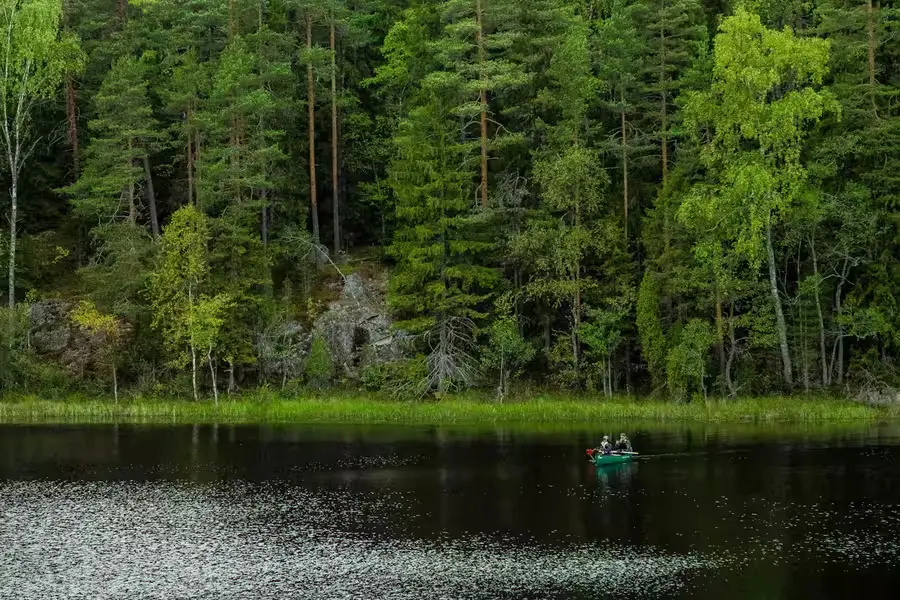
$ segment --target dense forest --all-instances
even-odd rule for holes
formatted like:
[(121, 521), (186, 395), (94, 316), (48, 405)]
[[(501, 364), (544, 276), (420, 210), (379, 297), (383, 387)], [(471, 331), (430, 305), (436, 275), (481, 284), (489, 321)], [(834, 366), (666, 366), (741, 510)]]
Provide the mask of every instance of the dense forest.
[[(227, 389), (357, 386), (414, 396), (480, 387), (502, 396), (521, 386), (601, 393), (655, 393), (677, 398), (816, 391), (874, 394), (898, 386), (900, 335), (900, 53), (898, 9), (888, 0), (1, 0), (0, 155), (8, 230), (2, 243), (8, 304), (0, 328), (3, 389), (54, 389), (205, 396)], [(333, 295), (334, 282), (356, 272), (383, 278), (392, 331), (403, 332), (404, 351), (347, 375), (314, 325)], [(67, 320), (99, 349), (81, 361), (49, 358), (34, 343), (36, 315), (65, 305)]]

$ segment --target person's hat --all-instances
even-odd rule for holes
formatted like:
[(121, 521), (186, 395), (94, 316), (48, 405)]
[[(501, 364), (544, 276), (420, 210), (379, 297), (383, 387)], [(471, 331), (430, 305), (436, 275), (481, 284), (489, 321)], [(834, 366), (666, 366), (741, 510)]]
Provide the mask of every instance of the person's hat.
[(609, 436), (605, 435), (603, 437), (604, 440), (608, 440)]
[(625, 433), (621, 433), (620, 436), (624, 438), (625, 436), (626, 438), (626, 434)]

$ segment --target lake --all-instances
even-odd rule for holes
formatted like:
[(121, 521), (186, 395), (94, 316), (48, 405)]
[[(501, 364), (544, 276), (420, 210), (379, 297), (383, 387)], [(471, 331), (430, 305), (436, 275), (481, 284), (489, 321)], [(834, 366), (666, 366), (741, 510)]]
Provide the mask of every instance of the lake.
[[(0, 426), (0, 599), (394, 599), (595, 599), (623, 593), (630, 598), (782, 599), (847, 598), (864, 592), (867, 598), (894, 598), (900, 584), (900, 428), (896, 424), (832, 426), (602, 424), (604, 429), (462, 428), (311, 426)], [(615, 435), (627, 430), (641, 458), (598, 471), (588, 463), (583, 449), (596, 445), (603, 433)]]

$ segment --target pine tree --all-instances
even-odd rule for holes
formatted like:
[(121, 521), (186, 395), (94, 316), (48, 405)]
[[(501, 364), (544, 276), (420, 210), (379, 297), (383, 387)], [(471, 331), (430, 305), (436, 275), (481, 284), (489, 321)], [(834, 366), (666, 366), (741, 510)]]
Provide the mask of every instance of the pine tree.
[(682, 76), (693, 64), (705, 37), (705, 27), (702, 3), (698, 0), (642, 0), (633, 6), (630, 15), (641, 26), (645, 39), (642, 45), (646, 52), (642, 74), (641, 88), (646, 99), (642, 111), (647, 117), (647, 127), (658, 144), (662, 187), (666, 187), (670, 166), (673, 129), (677, 130), (677, 103), (682, 86)]
[[(844, 338), (852, 327), (844, 305), (861, 302), (884, 315), (896, 315), (895, 281), (900, 277), (894, 258), (900, 239), (897, 210), (900, 199), (900, 110), (900, 79), (891, 67), (899, 58), (894, 45), (888, 43), (893, 25), (900, 13), (893, 3), (864, 0), (824, 0), (817, 5), (818, 26), (816, 32), (832, 40), (830, 62), (832, 76), (829, 87), (841, 104), (841, 119), (829, 119), (820, 130), (814, 152), (814, 173), (832, 210), (822, 211), (823, 218), (829, 218), (816, 233), (830, 231), (836, 228), (843, 234), (847, 232), (838, 225), (848, 219), (865, 224), (848, 207), (860, 206), (864, 215), (876, 215), (876, 223), (869, 233), (855, 236), (871, 240), (863, 247), (855, 245), (853, 254), (847, 254), (847, 235), (827, 235), (819, 239), (820, 268), (828, 270), (828, 253), (844, 256), (833, 266), (840, 277), (829, 277), (831, 285), (816, 286), (815, 290), (831, 297), (830, 308), (834, 322), (834, 367), (824, 369), (823, 381), (826, 385), (833, 376), (837, 384), (843, 383), (844, 364)], [(857, 266), (852, 270), (863, 283), (851, 286), (844, 266), (848, 259)], [(895, 344), (896, 333), (884, 332), (879, 338), (883, 348)], [(900, 331), (900, 320), (889, 318), (892, 332)], [(883, 248), (881, 256), (870, 255), (874, 247)], [(880, 233), (881, 239), (877, 246), (870, 241)], [(823, 365), (828, 351), (822, 350)], [(824, 339), (824, 317), (820, 325)]]
[(478, 256), (492, 247), (492, 243), (471, 237), (478, 229), (479, 218), (471, 213), (466, 172), (458, 168), (466, 154), (466, 146), (460, 143), (458, 127), (450, 111), (452, 105), (442, 100), (437, 89), (429, 101), (411, 110), (402, 123), (395, 140), (399, 156), (391, 168), (391, 180), (397, 199), (398, 230), (389, 251), (399, 262), (391, 282), (391, 304), (404, 318), (399, 326), (414, 332), (422, 332), (434, 327), (442, 318), (461, 317), (477, 320), (484, 316), (483, 309), (487, 294), (497, 278), (495, 270), (478, 265)]
[(622, 200), (622, 227), (628, 240), (632, 213), (631, 206), (634, 195), (633, 173), (637, 160), (644, 157), (650, 149), (646, 135), (636, 125), (636, 111), (640, 98), (640, 76), (642, 69), (642, 60), (646, 53), (644, 40), (639, 32), (639, 27), (633, 15), (635, 7), (626, 0), (612, 0), (608, 8), (608, 12), (598, 24), (598, 60), (600, 65), (599, 74), (604, 83), (604, 105), (615, 117), (615, 122), (611, 124), (613, 133), (609, 139), (606, 147), (609, 154), (616, 157), (619, 171), (618, 184)]
[(459, 108), (454, 109), (466, 123), (477, 124), (478, 132), (477, 138), (480, 153), (478, 194), (481, 207), (487, 209), (490, 193), (489, 170), (489, 157), (491, 149), (491, 131), (494, 119), (491, 108), (495, 96), (524, 83), (522, 71), (507, 57), (516, 35), (511, 29), (512, 5), (508, 0), (446, 0), (439, 9), (445, 22), (442, 38), (435, 44), (435, 52), (444, 67), (458, 75), (460, 82)]
[(330, 63), (330, 54), (314, 43), (315, 25), (325, 19), (330, 12), (330, 3), (323, 0), (302, 0), (296, 4), (303, 46), (300, 52), (300, 62), (305, 66), (306, 74), (307, 140), (308, 146), (310, 214), (314, 245), (318, 247), (321, 242), (318, 200), (318, 189), (316, 155), (316, 119), (317, 85), (318, 71), (327, 70), (326, 65)]
[[(233, 376), (235, 364), (251, 364), (254, 360), (254, 340), (266, 303), (266, 297), (253, 291), (271, 288), (271, 255), (267, 250), (268, 210), (278, 189), (277, 182), (282, 179), (286, 155), (281, 146), (285, 132), (276, 128), (283, 107), (278, 92), (283, 92), (290, 72), (289, 65), (278, 60), (272, 52), (280, 40), (269, 35), (265, 25), (253, 36), (236, 36), (222, 54), (212, 79), (210, 95), (201, 117), (207, 144), (199, 167), (204, 175), (198, 188), (200, 204), (212, 218), (210, 222), (210, 293), (226, 296), (234, 301), (226, 306), (218, 336), (218, 345), (229, 366), (229, 374)], [(229, 392), (235, 383), (229, 379)], [(269, 50), (266, 43), (277, 44)]]
[(147, 91), (147, 68), (142, 61), (133, 57), (125, 57), (116, 61), (95, 98), (97, 117), (88, 123), (91, 140), (86, 152), (86, 159), (83, 172), (76, 183), (67, 190), (74, 196), (73, 204), (77, 213), (91, 222), (104, 222), (124, 219), (133, 226), (142, 220), (140, 195), (143, 186), (147, 202), (149, 227), (154, 237), (160, 235), (155, 195), (153, 191), (150, 157), (161, 143), (160, 128), (153, 115)]

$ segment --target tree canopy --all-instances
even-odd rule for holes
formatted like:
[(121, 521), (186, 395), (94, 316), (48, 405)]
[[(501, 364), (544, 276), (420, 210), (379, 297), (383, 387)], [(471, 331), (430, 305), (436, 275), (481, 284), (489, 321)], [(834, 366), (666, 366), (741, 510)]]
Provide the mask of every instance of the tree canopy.
[[(900, 49), (894, 38), (899, 9), (893, 1), (703, 2), (696, 0), (454, 0), (426, 3), (407, 0), (84, 0), (12, 0), (0, 2), (0, 35), (3, 175), (10, 229), (7, 238), (9, 321), (2, 385), (12, 388), (54, 361), (30, 349), (23, 312), (50, 298), (68, 302), (86, 329), (115, 339), (116, 354), (103, 355), (100, 382), (113, 373), (114, 388), (149, 393), (169, 386), (183, 395), (217, 394), (224, 375), (229, 391), (266, 384), (274, 372), (282, 383), (355, 386), (409, 376), (404, 394), (439, 393), (476, 386), (507, 396), (520, 384), (605, 393), (658, 393), (689, 401), (693, 396), (899, 387), (900, 291)], [(383, 371), (358, 374), (329, 355), (334, 345), (316, 327), (350, 272), (376, 286), (384, 274), (384, 310), (396, 335), (408, 341), (402, 356), (384, 357)], [(348, 325), (354, 347), (371, 345), (358, 323)]]

